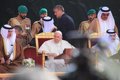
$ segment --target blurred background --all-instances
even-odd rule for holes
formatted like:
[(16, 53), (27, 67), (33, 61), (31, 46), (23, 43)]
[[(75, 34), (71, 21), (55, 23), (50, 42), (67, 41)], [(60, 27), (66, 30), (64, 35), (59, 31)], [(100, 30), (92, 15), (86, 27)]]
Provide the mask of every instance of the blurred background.
[[(105, 6), (103, 5), (110, 7), (110, 9), (111, 9), (115, 19), (116, 23), (116, 24), (119, 28), (120, 24), (120, 5), (119, 7), (120, 2), (117, 0), (2, 0), (0, 3), (0, 26), (3, 26), (1, 25), (6, 24), (8, 20), (12, 17), (18, 16), (17, 15), (17, 10), (18, 6), (22, 4), (27, 6), (29, 10), (28, 15), (29, 18), (31, 19), (32, 23), (37, 20), (39, 20), (39, 17), (38, 12), (40, 8), (44, 7), (48, 9), (48, 13), (50, 17), (51, 16), (55, 18), (54, 14), (53, 13), (53, 8), (56, 4), (60, 4), (64, 6), (65, 10), (65, 12), (73, 18), (75, 22), (76, 28), (77, 29), (78, 29), (79, 23), (82, 21), (87, 19), (87, 13), (86, 15), (87, 10), (91, 9), (92, 8), (96, 9), (97, 12), (100, 6)], [(120, 32), (120, 29), (119, 30)]]

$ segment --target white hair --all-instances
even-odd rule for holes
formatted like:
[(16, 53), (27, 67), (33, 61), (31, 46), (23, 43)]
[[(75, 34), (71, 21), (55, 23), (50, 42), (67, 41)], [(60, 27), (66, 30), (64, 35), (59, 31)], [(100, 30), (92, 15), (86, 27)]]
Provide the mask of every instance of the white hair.
[(58, 34), (62, 35), (62, 32), (60, 31), (55, 31), (55, 33), (60, 33)]

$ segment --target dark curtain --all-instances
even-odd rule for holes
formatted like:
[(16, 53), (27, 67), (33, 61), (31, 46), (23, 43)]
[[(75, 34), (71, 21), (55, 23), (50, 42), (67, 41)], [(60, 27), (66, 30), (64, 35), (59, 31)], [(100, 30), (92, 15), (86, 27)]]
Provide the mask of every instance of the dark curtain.
[[(119, 29), (120, 23), (120, 5), (119, 7), (120, 2), (118, 0), (114, 1), (116, 0), (2, 0), (0, 3), (0, 27), (4, 24), (6, 24), (8, 20), (12, 17), (18, 16), (17, 15), (17, 7), (22, 4), (27, 6), (29, 10), (28, 15), (28, 17), (32, 20), (32, 24), (35, 20), (39, 20), (39, 17), (38, 12), (40, 8), (44, 7), (48, 9), (48, 13), (50, 17), (51, 15), (55, 20), (56, 22), (56, 19), (53, 13), (53, 8), (56, 4), (60, 4), (64, 6), (65, 10), (65, 12), (73, 18), (75, 22), (76, 28), (77, 29), (78, 29), (79, 23), (82, 21), (87, 19), (87, 15), (86, 14), (87, 10), (91, 9), (92, 8), (96, 9), (98, 12), (98, 10), (100, 6), (105, 6), (103, 5), (109, 6), (112, 11), (113, 14), (116, 22), (116, 24), (118, 27)], [(119, 31), (120, 33), (120, 30)]]

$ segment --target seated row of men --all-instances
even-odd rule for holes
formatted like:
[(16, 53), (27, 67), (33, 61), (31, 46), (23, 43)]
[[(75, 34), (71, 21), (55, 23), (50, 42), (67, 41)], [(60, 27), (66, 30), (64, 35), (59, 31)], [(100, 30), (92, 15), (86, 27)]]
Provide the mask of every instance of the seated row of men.
[[(23, 47), (22, 49), (21, 38), (17, 35), (19, 34), (15, 34), (17, 33), (18, 26), (17, 26), (14, 28), (7, 24), (5, 25), (1, 28), (0, 41), (0, 46), (1, 44), (0, 49), (0, 71), (1, 73), (6, 72), (12, 72), (19, 68), (22, 64), (22, 60), (24, 59)], [(64, 40), (62, 40), (62, 35), (61, 31), (56, 31), (54, 34), (54, 39), (50, 40), (47, 41), (43, 43), (43, 44), (38, 51), (40, 53), (45, 52), (48, 57), (49, 60), (44, 64), (46, 64), (45, 67), (53, 71), (63, 71), (65, 70), (61, 69), (65, 67), (65, 64), (64, 59), (57, 60), (53, 61), (54, 58), (62, 54), (64, 50), (64, 49), (69, 48), (74, 48), (71, 44)], [(55, 67), (57, 66), (58, 68), (56, 69)], [(52, 61), (52, 65), (51, 63)]]
[[(22, 5), (18, 7), (18, 16), (15, 17), (10, 19), (8, 22), (9, 25), (4, 25), (1, 29), (1, 34), (0, 45), (1, 43), (0, 50), (0, 67), (0, 71), (1, 73), (6, 72), (12, 72), (18, 68), (21, 64), (22, 60), (24, 59), (23, 48), (24, 47), (31, 41), (32, 44), (36, 42), (34, 40), (35, 34), (42, 32), (49, 32), (56, 31), (56, 27), (54, 26), (54, 22), (52, 18), (48, 16), (47, 15), (47, 9), (43, 8), (39, 11), (40, 19), (40, 20), (33, 23), (32, 32), (31, 29), (31, 21), (30, 19), (25, 16), (27, 16), (28, 8), (26, 6)], [(55, 41), (57, 45), (55, 46), (60, 50), (58, 50), (59, 52), (57, 53), (61, 54), (63, 53), (64, 48), (71, 47), (71, 46), (68, 42), (64, 41), (62, 41), (62, 33), (60, 32), (56, 32), (55, 35), (56, 36), (54, 40)], [(64, 12), (64, 8), (60, 5), (59, 5), (53, 10), (59, 10), (60, 8), (62, 16)], [(68, 19), (68, 18), (71, 19), (69, 16), (65, 15), (63, 16)], [(61, 45), (63, 48), (63, 49), (59, 48)], [(68, 44), (66, 47), (63, 45)], [(64, 66), (64, 62), (62, 62), (63, 66), (62, 67)], [(43, 28), (43, 24), (44, 22), (44, 26)], [(72, 26), (71, 23), (70, 26)], [(55, 55), (57, 56), (59, 54)], [(56, 13), (57, 15), (57, 12)], [(35, 42), (32, 42), (33, 41)]]
[[(25, 23), (30, 23), (29, 19), (24, 17), (27, 15), (23, 13), (29, 12), (25, 6), (20, 6), (18, 9), (19, 14), (15, 19), (11, 18), (9, 22), (10, 25), (5, 25), (1, 28), (0, 45), (1, 45), (0, 48), (0, 72), (12, 72), (18, 68), (20, 67), (21, 63), (24, 58), (24, 55), (22, 51), (23, 47), (27, 45), (31, 40), (31, 34), (29, 30), (30, 30), (29, 27), (32, 26)], [(101, 36), (105, 36), (105, 39), (102, 40), (104, 41), (99, 44), (101, 45), (97, 44), (92, 48), (95, 50), (95, 53), (102, 53), (99, 51), (103, 51), (104, 54), (109, 57), (117, 53), (118, 53), (119, 49), (120, 49), (119, 45), (120, 45), (119, 39), (116, 33), (117, 33), (116, 26), (115, 28), (115, 23), (113, 20), (113, 16), (109, 16), (111, 13), (108, 7), (102, 7), (100, 11), (100, 16), (99, 14), (98, 19), (94, 19), (90, 25), (97, 25), (93, 27), (90, 27), (89, 25), (89, 31), (100, 33)], [(49, 57), (48, 58), (49, 60), (45, 62), (45, 67), (51, 71), (65, 71), (65, 69), (69, 66), (65, 64), (65, 59), (57, 59), (57, 60), (55, 59), (59, 57), (58, 56), (63, 54), (65, 49), (68, 48), (74, 48), (71, 44), (66, 41), (62, 40), (62, 32), (58, 31), (56, 31), (54, 35), (54, 39), (44, 42), (42, 46), (40, 47), (38, 51), (39, 53), (44, 52), (45, 52), (45, 55)], [(45, 17), (41, 20), (43, 21), (52, 21), (49, 23), (50, 22), (46, 22), (50, 24), (48, 25), (44, 25), (44, 29), (42, 29), (46, 32), (48, 32), (47, 30), (55, 31), (57, 27), (53, 27), (54, 25), (52, 19), (49, 17)], [(52, 25), (52, 27), (46, 29), (45, 26), (49, 26)], [(34, 35), (32, 37), (34, 42), (35, 42), (34, 39), (36, 33), (34, 33)], [(44, 8), (41, 13), (47, 12)], [(38, 33), (43, 31), (35, 29)], [(22, 28), (19, 26), (17, 25), (23, 25), (21, 24), (25, 25)], [(107, 23), (112, 23), (109, 25), (105, 24)], [(14, 21), (15, 25), (11, 23), (13, 23)], [(34, 24), (34, 25), (38, 25), (39, 24)], [(106, 19), (110, 19), (109, 21)], [(77, 44), (81, 44), (83, 43), (79, 43)], [(108, 17), (111, 17), (111, 19), (109, 18)], [(101, 49), (104, 48), (105, 50)], [(107, 53), (111, 52), (110, 53), (110, 54)], [(107, 16), (106, 15), (108, 14), (108, 16)], [(22, 17), (22, 21), (21, 19)], [(103, 22), (102, 20), (103, 18)], [(42, 23), (38, 23), (40, 24)], [(34, 26), (33, 28), (35, 28)], [(38, 26), (37, 28), (39, 28)], [(23, 28), (25, 29), (21, 29)], [(23, 30), (23, 32), (21, 31)], [(27, 35), (26, 33), (27, 31)], [(77, 33), (76, 35), (78, 35)], [(108, 42), (109, 40), (109, 44)], [(10, 26), (11, 25), (13, 26)]]
[[(1, 28), (0, 43), (0, 64), (0, 71), (1, 73), (6, 72), (12, 72), (19, 68), (22, 64), (22, 60), (24, 59), (24, 55), (20, 41), (20, 38), (16, 36), (16, 33), (14, 28), (9, 25), (5, 25)], [(44, 52), (47, 57), (48, 55), (48, 59), (45, 63), (45, 67), (51, 71), (63, 71), (67, 70), (68, 65), (65, 63), (67, 63), (65, 59), (57, 56), (63, 55), (69, 59), (71, 59), (71, 57), (72, 55), (68, 53), (67, 56), (65, 53), (64, 55), (64, 50), (67, 49), (75, 49), (75, 47), (73, 46), (68, 42), (64, 40), (62, 40), (62, 35), (61, 31), (56, 31), (54, 34), (54, 39), (49, 40), (44, 42), (40, 48), (39, 48), (38, 52), (40, 53)], [(109, 30), (106, 32), (110, 35), (109, 36), (107, 39), (106, 36), (104, 38), (100, 38), (99, 43), (98, 43), (92, 48), (95, 54), (103, 53), (101, 54), (105, 55), (103, 56), (110, 57), (116, 54), (120, 49), (120, 43), (119, 39), (114, 30)], [(83, 43), (79, 43), (77, 44), (81, 44)], [(75, 52), (71, 53), (74, 54), (74, 53)]]
[[(75, 46), (74, 42), (70, 44), (71, 43), (69, 43), (64, 40), (62, 40), (62, 33), (60, 31), (56, 31), (54, 37), (54, 39), (46, 41), (45, 41), (39, 49), (38, 52), (41, 53), (42, 51), (45, 52), (45, 55), (48, 56), (48, 61), (46, 61), (45, 65), (47, 69), (51, 70), (52, 71), (67, 71), (69, 68), (70, 67), (69, 64), (64, 64), (67, 63), (66, 59), (72, 59), (77, 53), (78, 51), (78, 56), (79, 54), (82, 49), (82, 48)], [(101, 56), (107, 58), (112, 58), (118, 60), (120, 60), (120, 53), (119, 55), (120, 47), (120, 42), (119, 37), (118, 37), (116, 32), (114, 31), (116, 30), (110, 29), (108, 30), (107, 31), (108, 36), (103, 36), (97, 39), (97, 43), (90, 48), (91, 52), (92, 51), (90, 55), (95, 55), (92, 57), (94, 60), (94, 62), (96, 62)], [(68, 53), (70, 52), (65, 53), (65, 58), (60, 57), (60, 58), (57, 57), (64, 54), (63, 50), (64, 51), (66, 49), (72, 49), (73, 52)], [(79, 40), (84, 40), (81, 38), (85, 38), (83, 37), (79, 37), (76, 35), (80, 35), (80, 33), (75, 35), (77, 36), (73, 38), (73, 41), (75, 38), (77, 42), (77, 38)], [(83, 45), (81, 44), (85, 45), (84, 43), (78, 42), (77, 44)], [(94, 64), (97, 65), (98, 63), (98, 62)], [(87, 51), (87, 46), (85, 47), (86, 49)], [(70, 45), (73, 44), (74, 46)], [(72, 40), (72, 38), (70, 39)], [(72, 37), (72, 34), (71, 35)], [(87, 41), (86, 42), (87, 44)], [(77, 52), (76, 51), (77, 49)]]

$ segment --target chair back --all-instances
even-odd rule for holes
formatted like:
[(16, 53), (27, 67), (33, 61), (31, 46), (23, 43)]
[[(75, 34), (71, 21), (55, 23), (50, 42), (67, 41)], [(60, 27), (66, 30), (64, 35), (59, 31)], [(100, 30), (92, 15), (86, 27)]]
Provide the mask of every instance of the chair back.
[(35, 37), (36, 43), (36, 51), (38, 51), (38, 50), (42, 44), (46, 41), (54, 38), (54, 33), (52, 32), (45, 32), (47, 33), (44, 32), (39, 34), (38, 33)]
[(42, 65), (44, 68), (45, 60), (45, 53), (39, 54), (38, 55), (38, 50), (42, 44), (46, 41), (54, 38), (54, 33), (52, 32), (42, 32), (44, 33), (36, 34), (35, 36), (36, 46), (36, 50), (37, 56), (40, 56), (38, 57), (42, 56)]

